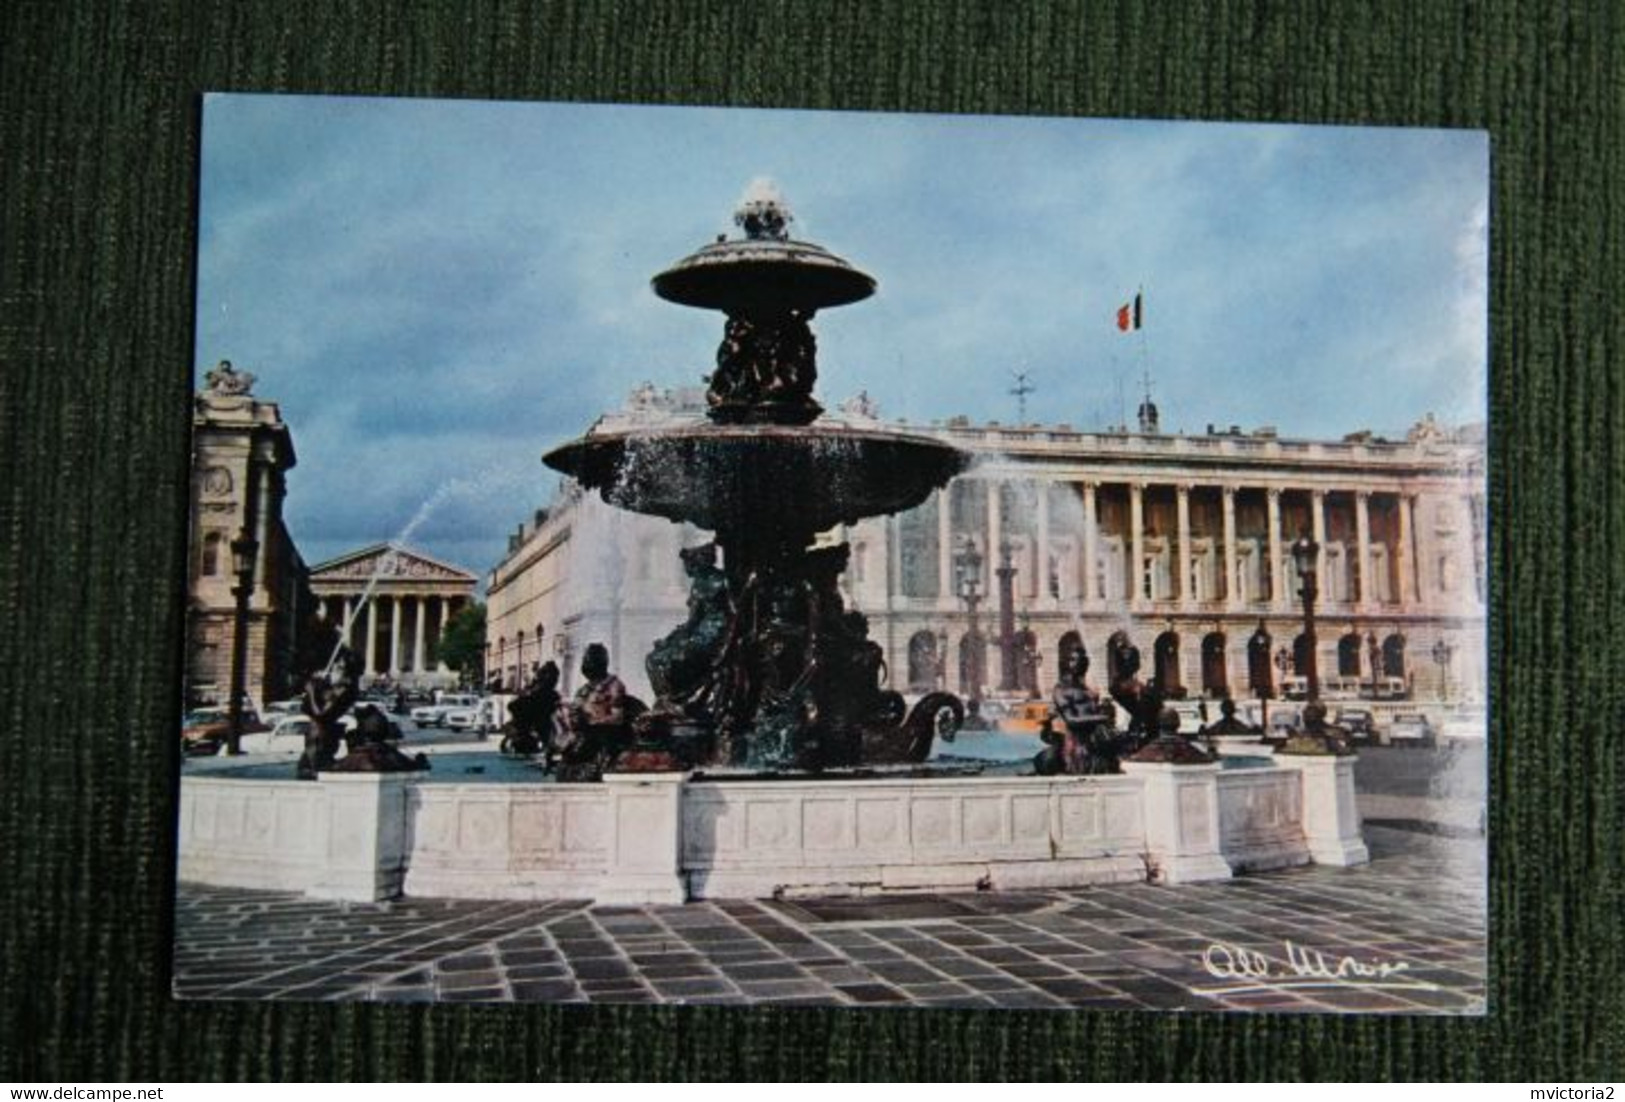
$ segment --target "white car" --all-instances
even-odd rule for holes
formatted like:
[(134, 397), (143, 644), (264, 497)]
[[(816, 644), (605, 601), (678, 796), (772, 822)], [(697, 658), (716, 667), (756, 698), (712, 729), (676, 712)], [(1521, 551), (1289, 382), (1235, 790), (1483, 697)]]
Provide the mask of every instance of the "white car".
[(410, 715), (415, 724), (425, 727), (437, 727), (446, 723), (448, 715), (451, 711), (478, 707), (479, 698), (471, 694), (445, 694), (435, 703), (412, 708)]
[[(256, 754), (289, 751), (299, 752), (303, 750), (307, 736), (312, 726), (312, 719), (302, 715), (291, 715), (275, 720), (270, 730), (243, 734), (240, 738), (240, 748), (243, 753)], [(225, 750), (222, 744), (221, 753)]]
[(483, 719), (485, 709), (481, 706), (476, 706), (454, 708), (445, 712), (443, 716), (444, 725), (449, 729), (463, 731), (485, 730)]

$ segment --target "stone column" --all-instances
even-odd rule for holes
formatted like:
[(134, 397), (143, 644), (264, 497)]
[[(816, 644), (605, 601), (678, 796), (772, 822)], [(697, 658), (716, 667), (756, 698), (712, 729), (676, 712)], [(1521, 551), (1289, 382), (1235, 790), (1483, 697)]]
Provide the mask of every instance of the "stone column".
[(1225, 580), (1225, 604), (1228, 609), (1237, 609), (1241, 607), (1240, 590), (1236, 552), (1235, 489), (1225, 485), (1221, 488), (1222, 498), (1223, 530), (1223, 564)]
[(1189, 498), (1191, 485), (1182, 483), (1176, 486), (1177, 526), (1178, 547), (1176, 554), (1176, 569), (1178, 573), (1178, 587), (1179, 601), (1182, 608), (1191, 609), (1194, 604), (1191, 581), (1191, 563)]
[(1033, 591), (1037, 606), (1042, 609), (1053, 609), (1057, 599), (1050, 591), (1050, 561), (1051, 557), (1050, 538), (1049, 483), (1040, 480), (1036, 485), (1037, 500), (1036, 517), (1036, 533), (1037, 547)]
[(366, 605), (367, 619), (367, 625), (364, 664), (364, 673), (370, 676), (376, 673), (375, 664), (377, 618), (378, 620), (377, 603), (376, 597)]
[[(449, 600), (443, 597), (436, 596), (433, 601), (438, 613), (438, 620), (436, 636), (436, 673), (444, 675), (450, 673), (449, 669), (440, 658), (440, 641), (443, 637), (446, 623), (449, 618)], [(487, 675), (491, 672), (488, 668)], [(497, 662), (501, 660), (499, 655)]]
[(1369, 509), (1369, 491), (1356, 491), (1357, 560), (1359, 581), (1358, 609), (1369, 610), (1375, 607), (1370, 540)]
[(401, 667), (400, 658), (400, 644), (403, 628), (402, 604), (400, 596), (392, 596), (390, 655), (388, 671), (391, 679), (398, 679)]
[(1281, 536), (1280, 489), (1269, 488), (1267, 492), (1269, 541), (1269, 572), (1272, 605), (1277, 610), (1283, 611), (1289, 609), (1289, 585), (1282, 563), (1283, 549)]
[(426, 660), (425, 641), (425, 626), (427, 602), (423, 595), (416, 595), (413, 602), (415, 615), (414, 624), (414, 637), (412, 666), (413, 672), (421, 677), (425, 669)]
[(999, 565), (999, 547), (1002, 540), (1002, 527), (1000, 482), (990, 478), (987, 483), (987, 526), (986, 530), (987, 544), (983, 558), (987, 584), (983, 586), (983, 592), (990, 600), (995, 596), (993, 582), (995, 575), (994, 571)]
[(1083, 509), (1084, 517), (1083, 548), (1083, 582), (1082, 591), (1086, 607), (1097, 607), (1101, 596), (1098, 591), (1097, 562), (1098, 551), (1097, 544), (1097, 523), (1096, 482), (1084, 482), (1083, 487)]
[(1400, 493), (1398, 497), (1398, 545), (1396, 549), (1397, 569), (1399, 581), (1399, 598), (1401, 605), (1408, 609), (1417, 599), (1416, 572), (1416, 557), (1413, 539), (1412, 499), (1409, 494)]
[(1129, 484), (1130, 498), (1130, 517), (1131, 541), (1129, 578), (1130, 584), (1129, 594), (1131, 608), (1143, 608), (1145, 603), (1144, 584), (1143, 509), (1143, 494), (1145, 486), (1144, 482), (1133, 482)]
[(951, 608), (955, 596), (953, 568), (953, 539), (951, 510), (952, 488), (951, 484), (938, 491), (938, 597), (939, 607)]

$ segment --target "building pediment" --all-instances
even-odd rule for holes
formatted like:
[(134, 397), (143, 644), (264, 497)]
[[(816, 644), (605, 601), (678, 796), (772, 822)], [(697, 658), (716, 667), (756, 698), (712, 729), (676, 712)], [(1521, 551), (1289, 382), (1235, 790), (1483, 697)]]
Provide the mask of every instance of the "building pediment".
[(414, 549), (380, 544), (345, 555), (311, 568), (311, 582), (365, 580), (377, 577), (383, 580), (472, 584), (478, 580), (475, 575), (458, 567), (442, 562)]

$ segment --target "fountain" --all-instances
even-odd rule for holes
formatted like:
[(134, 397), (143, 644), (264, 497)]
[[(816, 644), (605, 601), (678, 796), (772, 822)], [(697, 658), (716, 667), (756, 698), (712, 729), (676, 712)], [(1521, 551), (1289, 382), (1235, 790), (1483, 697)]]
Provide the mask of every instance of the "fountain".
[(790, 213), (775, 195), (756, 194), (736, 214), (743, 239), (720, 238), (653, 278), (654, 292), (674, 303), (724, 312), (726, 320), (704, 417), (624, 428), (600, 424), (544, 459), (616, 507), (693, 524), (715, 536), (680, 553), (689, 582), (688, 617), (654, 645), (645, 663), (656, 698), (648, 708), (625, 693), (599, 645), (582, 662), (588, 685), (564, 710), (553, 667), (519, 703), (509, 747), (540, 749), (549, 716), (568, 711), (570, 734), (554, 778), (528, 767), (482, 782), (487, 765), (513, 764), (492, 751), (483, 765), (423, 772), (345, 772), (331, 767), (331, 733), (313, 783), (228, 769), (183, 777), (179, 831), (180, 879), (351, 900), (421, 897), (593, 900), (605, 904), (681, 903), (689, 899), (925, 890), (1014, 890), (1143, 879), (1174, 883), (1223, 879), (1241, 871), (1315, 862), (1343, 865), (1365, 862), (1349, 756), (1260, 756), (1232, 769), (1182, 738), (1160, 679), (1139, 680), (1139, 655), (1122, 632), (1109, 643), (1110, 693), (1129, 725), (1119, 736), (1110, 703), (1084, 683), (1088, 660), (1079, 648), (1062, 666), (1044, 752), (1030, 771), (918, 765), (965, 717), (958, 697), (930, 692), (911, 709), (885, 683), (883, 652), (838, 589), (849, 549), (817, 542), (830, 529), (917, 506), (966, 467), (967, 455), (935, 438), (825, 416), (813, 394), (816, 375), (815, 314), (871, 296), (875, 280), (825, 249), (789, 237)]
[(696, 548), (683, 556), (691, 581), (690, 619), (655, 647), (647, 667), (659, 699), (641, 725), (645, 742), (666, 740), (684, 763), (805, 771), (924, 760), (938, 731), (963, 719), (963, 705), (952, 693), (930, 693), (906, 714), (903, 696), (882, 686), (884, 661), (861, 613), (845, 610), (837, 585), (850, 553), (846, 544), (813, 548), (819, 532), (917, 506), (964, 468), (967, 456), (935, 438), (819, 420), (823, 410), (813, 397), (817, 345), (809, 324), (818, 311), (859, 301), (875, 293), (875, 280), (825, 249), (788, 236), (792, 215), (776, 193), (749, 198), (734, 216), (745, 237), (717, 240), (653, 278), (654, 292), (673, 303), (721, 311), (728, 317), (707, 392), (708, 418), (651, 429), (594, 432), (550, 452), (544, 460), (616, 506), (712, 530), (723, 560)]

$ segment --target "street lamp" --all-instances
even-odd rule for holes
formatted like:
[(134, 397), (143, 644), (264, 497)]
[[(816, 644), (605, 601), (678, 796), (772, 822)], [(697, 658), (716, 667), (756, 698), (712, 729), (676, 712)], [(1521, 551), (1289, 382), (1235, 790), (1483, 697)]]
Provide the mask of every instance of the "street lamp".
[(1320, 548), (1317, 542), (1306, 536), (1301, 536), (1292, 544), (1291, 553), (1299, 573), (1302, 586), (1300, 593), (1303, 601), (1306, 671), (1301, 671), (1307, 680), (1307, 701), (1313, 703), (1319, 701), (1320, 696), (1314, 612), (1315, 601), (1318, 595), (1318, 556)]
[(1447, 640), (1441, 637), (1432, 648), (1431, 655), (1435, 663), (1439, 666), (1441, 674), (1441, 701), (1448, 702), (1449, 697), (1449, 669), (1455, 649)]
[(235, 601), (233, 629), (233, 647), (228, 710), (227, 755), (241, 754), (240, 745), (243, 721), (242, 701), (246, 691), (246, 669), (249, 604), (255, 585), (255, 563), (259, 545), (246, 527), (229, 543), (236, 582), (231, 591)]
[(1315, 755), (1342, 755), (1348, 752), (1339, 740), (1334, 739), (1326, 724), (1326, 709), (1320, 700), (1317, 646), (1314, 615), (1318, 576), (1319, 543), (1306, 536), (1300, 536), (1291, 546), (1291, 553), (1300, 576), (1304, 616), (1303, 643), (1303, 669), (1298, 671), (1306, 680), (1306, 702), (1302, 710), (1299, 730), (1282, 746), (1282, 752)]
[(983, 653), (977, 615), (981, 595), (979, 590), (983, 557), (976, 547), (974, 540), (967, 536), (961, 549), (954, 559), (957, 595), (966, 604), (968, 627), (965, 646), (969, 656), (968, 667), (970, 676), (969, 697), (972, 714), (980, 714)]

